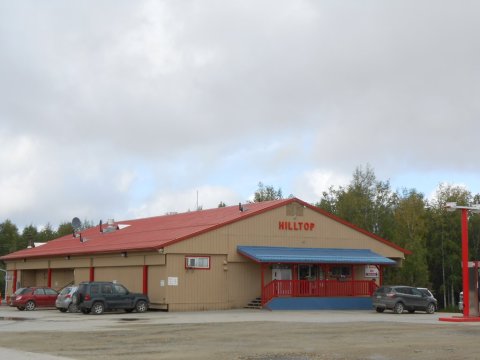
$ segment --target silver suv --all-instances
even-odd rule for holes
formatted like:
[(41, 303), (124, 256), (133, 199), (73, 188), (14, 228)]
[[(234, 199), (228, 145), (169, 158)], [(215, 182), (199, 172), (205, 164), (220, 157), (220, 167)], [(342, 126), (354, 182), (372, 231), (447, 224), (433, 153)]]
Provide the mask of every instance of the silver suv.
[(417, 310), (424, 311), (429, 314), (433, 314), (437, 308), (437, 300), (427, 292), (423, 292), (417, 288), (408, 286), (381, 286), (373, 293), (372, 300), (373, 308), (378, 312), (382, 312), (386, 309), (392, 310), (396, 313), (401, 315), (406, 309), (409, 313), (413, 313)]

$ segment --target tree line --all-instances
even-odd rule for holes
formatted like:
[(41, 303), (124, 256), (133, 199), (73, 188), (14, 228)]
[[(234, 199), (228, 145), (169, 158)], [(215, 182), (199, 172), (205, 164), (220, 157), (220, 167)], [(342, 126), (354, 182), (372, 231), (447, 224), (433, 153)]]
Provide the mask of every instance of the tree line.
[[(460, 211), (448, 212), (445, 207), (447, 202), (454, 202), (463, 206), (480, 203), (480, 194), (473, 194), (467, 189), (461, 186), (443, 184), (439, 185), (434, 196), (430, 199), (415, 189), (393, 190), (389, 181), (378, 180), (372, 168), (368, 165), (364, 167), (356, 167), (349, 185), (344, 186), (330, 187), (314, 205), (323, 209), (355, 225), (411, 251), (400, 268), (386, 268), (384, 284), (398, 284), (429, 288), (433, 290), (442, 307), (454, 307), (458, 299), (458, 295), (462, 288), (461, 253), (461, 215)], [(480, 260), (480, 214), (470, 212), (468, 222), (469, 244), (469, 260)], [(259, 183), (259, 187), (254, 197), (254, 201), (274, 200), (282, 198), (282, 190)]]
[[(460, 212), (447, 212), (445, 206), (447, 202), (455, 202), (459, 205), (469, 205), (480, 202), (480, 194), (472, 194), (466, 187), (444, 184), (439, 185), (433, 198), (429, 199), (415, 189), (393, 190), (389, 181), (378, 180), (373, 169), (369, 166), (356, 168), (349, 184), (345, 186), (331, 186), (314, 205), (327, 211), (355, 225), (392, 242), (412, 252), (399, 268), (386, 268), (384, 283), (410, 285), (420, 287), (427, 287), (433, 290), (443, 308), (454, 306), (462, 289), (461, 260), (461, 229)], [(72, 233), (73, 229), (70, 222), (61, 223), (56, 230), (50, 224), (41, 230), (32, 225), (26, 227), (20, 232), (16, 225), (6, 219), (0, 226), (0, 256), (22, 249), (37, 242), (45, 242)], [(469, 213), (469, 248), (470, 260), (480, 260), (480, 214)], [(282, 199), (283, 195), (281, 189), (273, 186), (267, 186), (260, 182), (254, 195), (253, 202)], [(0, 276), (0, 289), (3, 289), (3, 277)], [(83, 227), (93, 226), (85, 220)], [(227, 206), (222, 201), (218, 207)]]

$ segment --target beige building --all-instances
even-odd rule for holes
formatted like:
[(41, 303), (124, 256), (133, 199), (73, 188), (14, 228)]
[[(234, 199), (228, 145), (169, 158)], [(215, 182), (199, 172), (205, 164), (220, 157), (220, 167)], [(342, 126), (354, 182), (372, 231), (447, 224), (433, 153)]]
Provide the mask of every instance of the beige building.
[[(302, 300), (304, 305), (296, 303), (296, 307), (317, 306), (322, 299), (355, 299), (368, 298), (374, 287), (381, 284), (384, 266), (399, 266), (408, 251), (388, 241), (355, 226), (301, 200), (293, 198), (288, 199), (205, 210), (149, 218), (108, 223), (50, 241), (44, 245), (15, 252), (2, 257), (8, 272), (8, 295), (20, 287), (42, 285), (60, 289), (67, 285), (87, 281), (116, 281), (123, 284), (132, 291), (148, 294), (152, 307), (172, 311), (225, 309), (244, 307), (256, 298), (260, 298), (263, 306), (274, 308), (277, 299)], [(317, 305), (307, 304), (306, 299), (315, 300)]]

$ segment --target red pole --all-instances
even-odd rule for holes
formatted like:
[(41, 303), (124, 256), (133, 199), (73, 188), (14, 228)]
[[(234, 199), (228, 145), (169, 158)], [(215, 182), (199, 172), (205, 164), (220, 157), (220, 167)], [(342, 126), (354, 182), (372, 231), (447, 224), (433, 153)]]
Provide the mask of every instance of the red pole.
[(384, 267), (381, 265), (380, 264), (379, 271), (379, 286), (382, 286), (383, 284), (384, 271)]
[(94, 268), (93, 266), (91, 267), (90, 268), (89, 281), (94, 281)]
[(353, 264), (351, 266), (351, 272), (352, 276), (351, 274), (352, 290), (352, 296), (355, 296), (356, 295), (355, 290), (355, 268)]
[(51, 287), (52, 281), (52, 269), (50, 268), (48, 268), (47, 277), (47, 286), (50, 287)]
[(467, 209), (461, 209), (462, 211), (461, 225), (462, 237), (462, 267), (463, 289), (464, 313), (464, 317), (469, 317), (469, 283), (468, 260), (468, 214)]
[(143, 268), (143, 294), (147, 295), (148, 293), (148, 265), (144, 265)]
[(17, 270), (14, 270), (13, 273), (13, 280), (12, 289), (13, 293), (15, 293), (17, 289)]
[(264, 263), (259, 264), (261, 265), (261, 301), (262, 307), (265, 303), (264, 284)]

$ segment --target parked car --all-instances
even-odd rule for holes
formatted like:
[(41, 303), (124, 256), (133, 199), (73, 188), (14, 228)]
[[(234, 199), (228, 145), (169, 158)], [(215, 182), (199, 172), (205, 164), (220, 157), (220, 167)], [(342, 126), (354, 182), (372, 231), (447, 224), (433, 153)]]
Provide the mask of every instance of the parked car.
[(26, 287), (24, 288), (19, 288), (12, 296), (10, 300), (10, 306), (15, 307), (19, 310), (25, 310), (30, 311), (34, 310), (38, 307), (55, 307), (55, 302), (58, 295), (57, 291), (51, 288), (47, 287)]
[(409, 313), (413, 313), (418, 310), (424, 311), (429, 314), (433, 314), (437, 308), (437, 300), (433, 297), (425, 293), (414, 287), (406, 286), (381, 286), (373, 293), (372, 300), (373, 308), (378, 312), (382, 312), (386, 309), (392, 310), (396, 313), (401, 315), (406, 309)]
[(424, 294), (427, 296), (431, 297), (435, 299), (436, 309), (434, 310), (438, 310), (438, 301), (433, 294), (428, 288), (416, 288), (419, 290)]
[(67, 312), (73, 313), (78, 312), (78, 308), (77, 305), (72, 302), (73, 294), (78, 290), (78, 286), (68, 286), (62, 289), (58, 295), (56, 300), (55, 305), (58, 310), (62, 312)]
[(121, 284), (110, 282), (83, 282), (79, 284), (77, 292), (73, 295), (73, 301), (78, 307), (82, 313), (87, 314), (91, 312), (97, 315), (101, 314), (105, 311), (118, 310), (124, 310), (127, 312), (131, 312), (135, 310), (138, 312), (144, 312), (148, 310), (149, 306), (149, 299), (147, 295), (131, 292)]

